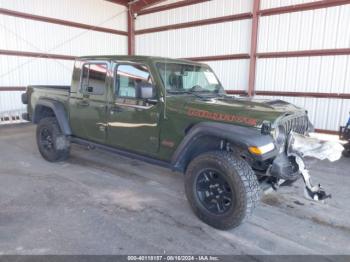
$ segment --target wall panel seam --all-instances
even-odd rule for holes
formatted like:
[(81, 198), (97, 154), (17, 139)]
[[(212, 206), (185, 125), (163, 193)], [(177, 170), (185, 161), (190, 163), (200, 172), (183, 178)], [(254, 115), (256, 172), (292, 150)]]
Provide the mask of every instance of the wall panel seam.
[(148, 28), (144, 29), (136, 30), (135, 33), (137, 35), (152, 33), (157, 32), (186, 28), (199, 26), (215, 24), (230, 22), (248, 19), (252, 18), (252, 13), (246, 12), (248, 13), (243, 13), (232, 15), (218, 17), (200, 20), (188, 22), (169, 25), (157, 27)]
[(125, 31), (108, 28), (91, 25), (76, 22), (59, 19), (41, 16), (16, 11), (2, 8), (0, 8), (0, 14), (5, 15), (16, 17), (43, 22), (61, 25), (64, 26), (79, 28), (84, 29), (101, 32), (119, 35), (123, 35), (126, 36), (129, 34)]

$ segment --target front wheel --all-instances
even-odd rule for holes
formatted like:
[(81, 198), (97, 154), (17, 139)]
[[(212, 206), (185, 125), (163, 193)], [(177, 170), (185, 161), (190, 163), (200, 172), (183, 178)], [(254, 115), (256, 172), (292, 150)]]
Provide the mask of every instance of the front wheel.
[(244, 160), (230, 152), (220, 151), (213, 151), (201, 155), (195, 158), (188, 166), (185, 177), (185, 189), (187, 198), (195, 214), (204, 222), (218, 229), (224, 230), (232, 228), (241, 224), (246, 218), (250, 216), (253, 210), (257, 206), (260, 196), (260, 187), (257, 179), (253, 171), (250, 167)]
[(47, 117), (42, 119), (41, 119), (37, 127), (36, 135), (38, 148), (43, 158), (51, 162), (63, 161), (69, 157), (70, 147), (70, 143), (68, 138), (62, 133), (57, 121), (55, 117)]

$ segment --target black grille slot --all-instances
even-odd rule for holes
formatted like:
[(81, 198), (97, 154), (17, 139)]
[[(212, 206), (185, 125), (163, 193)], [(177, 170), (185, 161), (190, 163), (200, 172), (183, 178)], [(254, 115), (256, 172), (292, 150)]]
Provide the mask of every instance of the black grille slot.
[(281, 124), (283, 125), (285, 129), (287, 134), (288, 134), (292, 131), (293, 131), (300, 134), (305, 134), (308, 128), (308, 117), (305, 115), (301, 116), (288, 116), (287, 118), (283, 119)]

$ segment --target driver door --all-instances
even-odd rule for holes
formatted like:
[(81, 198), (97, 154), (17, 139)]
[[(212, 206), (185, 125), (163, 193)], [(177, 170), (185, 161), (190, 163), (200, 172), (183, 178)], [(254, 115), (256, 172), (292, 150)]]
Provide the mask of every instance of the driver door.
[(114, 70), (115, 79), (114, 98), (109, 107), (107, 140), (107, 144), (127, 150), (140, 153), (146, 153), (157, 152), (159, 148), (159, 120), (161, 109), (161, 105), (157, 98), (151, 74), (149, 68), (145, 65), (137, 63), (121, 63), (115, 65)]

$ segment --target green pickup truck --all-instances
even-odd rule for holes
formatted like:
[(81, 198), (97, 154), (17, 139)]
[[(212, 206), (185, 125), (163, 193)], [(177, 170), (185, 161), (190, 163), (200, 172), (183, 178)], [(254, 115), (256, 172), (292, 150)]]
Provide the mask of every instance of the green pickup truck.
[[(75, 61), (71, 86), (29, 86), (22, 96), (22, 102), (27, 105), (27, 113), (22, 117), (37, 124), (36, 138), (40, 153), (48, 161), (63, 161), (69, 157), (71, 142), (101, 148), (130, 157), (171, 168), (184, 174), (186, 196), (195, 214), (204, 222), (218, 229), (228, 229), (239, 225), (250, 215), (258, 203), (262, 186), (268, 184), (275, 188), (283, 182), (292, 182), (302, 176), (300, 165), (301, 157), (289, 153), (292, 134), (306, 135), (313, 128), (305, 110), (280, 100), (259, 100), (252, 98), (227, 95), (215, 74), (208, 65), (182, 60), (143, 56), (96, 56), (79, 58)], [(321, 199), (328, 197), (320, 188), (316, 189), (309, 183), (305, 183), (311, 198)]]

